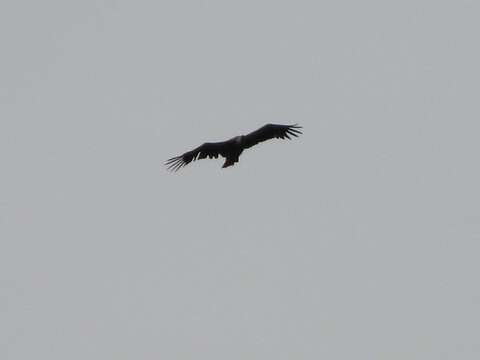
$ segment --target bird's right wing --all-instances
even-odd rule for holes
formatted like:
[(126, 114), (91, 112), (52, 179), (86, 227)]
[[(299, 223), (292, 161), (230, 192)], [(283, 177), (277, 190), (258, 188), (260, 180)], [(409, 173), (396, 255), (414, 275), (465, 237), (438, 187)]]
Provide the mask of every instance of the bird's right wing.
[(207, 142), (196, 148), (179, 156), (167, 160), (165, 164), (169, 170), (174, 171), (178, 171), (182, 167), (197, 159), (212, 158), (216, 158), (220, 155), (223, 155), (225, 146), (225, 142), (221, 142), (209, 143)]

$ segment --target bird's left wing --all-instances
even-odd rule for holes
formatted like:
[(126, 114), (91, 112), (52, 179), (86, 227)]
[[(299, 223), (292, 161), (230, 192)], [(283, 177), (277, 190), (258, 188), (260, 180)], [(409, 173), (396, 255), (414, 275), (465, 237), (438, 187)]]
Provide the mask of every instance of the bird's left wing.
[(168, 159), (165, 164), (169, 170), (174, 171), (178, 171), (182, 167), (197, 159), (212, 158), (216, 158), (224, 153), (225, 142), (219, 142), (209, 143), (207, 142), (198, 147), (179, 156)]
[(244, 136), (244, 143), (245, 148), (249, 148), (259, 143), (271, 139), (276, 138), (285, 139), (283, 138), (291, 139), (290, 136), (298, 137), (298, 135), (303, 133), (299, 129), (303, 128), (297, 124), (293, 125), (286, 125), (268, 124)]

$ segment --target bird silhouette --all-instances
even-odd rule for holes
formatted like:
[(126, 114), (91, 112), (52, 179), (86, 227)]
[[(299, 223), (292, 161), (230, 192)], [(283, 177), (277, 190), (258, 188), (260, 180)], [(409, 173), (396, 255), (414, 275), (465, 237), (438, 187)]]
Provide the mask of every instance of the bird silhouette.
[(291, 137), (297, 137), (302, 133), (299, 129), (303, 128), (297, 124), (289, 125), (268, 124), (246, 135), (237, 136), (222, 142), (207, 142), (192, 150), (178, 156), (168, 159), (165, 164), (170, 171), (177, 171), (184, 166), (197, 159), (216, 158), (220, 155), (226, 159), (222, 167), (225, 168), (232, 166), (239, 161), (239, 157), (243, 151), (261, 142), (276, 138), (283, 139), (291, 139)]

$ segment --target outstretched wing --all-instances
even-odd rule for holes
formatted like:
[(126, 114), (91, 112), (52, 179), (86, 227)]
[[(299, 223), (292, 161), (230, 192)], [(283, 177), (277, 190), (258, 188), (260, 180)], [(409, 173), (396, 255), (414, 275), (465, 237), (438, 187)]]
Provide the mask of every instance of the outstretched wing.
[(252, 132), (244, 137), (244, 148), (249, 148), (261, 142), (271, 139), (275, 138), (286, 139), (284, 138), (291, 139), (290, 136), (298, 137), (298, 135), (303, 133), (299, 129), (303, 128), (297, 124), (291, 125), (286, 125), (268, 124)]
[(219, 155), (223, 155), (225, 151), (225, 142), (218, 142), (214, 143), (205, 143), (191, 151), (187, 152), (182, 155), (167, 160), (165, 164), (169, 170), (174, 171), (178, 171), (182, 167), (197, 159), (212, 158), (217, 158)]

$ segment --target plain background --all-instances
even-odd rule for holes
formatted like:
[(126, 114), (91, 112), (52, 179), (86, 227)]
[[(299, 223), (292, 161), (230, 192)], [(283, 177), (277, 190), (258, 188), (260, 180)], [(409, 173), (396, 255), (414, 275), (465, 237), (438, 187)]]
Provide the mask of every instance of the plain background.
[[(5, 1), (0, 4), (0, 239), (0, 359), (60, 359), (472, 359), (480, 359), (480, 181), (479, 160), (480, 6), (478, 1), (352, 1), (199, 0), (195, 1)], [(266, 123), (303, 124), (304, 135), (294, 141), (272, 141), (245, 152), (236, 166), (222, 171), (222, 160), (197, 161), (175, 175), (167, 172), (162, 162), (207, 141), (222, 140), (251, 131)]]

